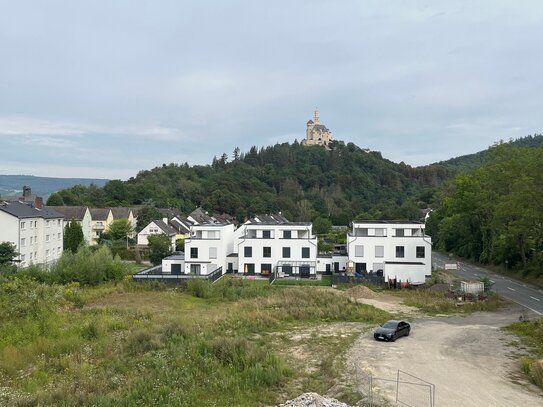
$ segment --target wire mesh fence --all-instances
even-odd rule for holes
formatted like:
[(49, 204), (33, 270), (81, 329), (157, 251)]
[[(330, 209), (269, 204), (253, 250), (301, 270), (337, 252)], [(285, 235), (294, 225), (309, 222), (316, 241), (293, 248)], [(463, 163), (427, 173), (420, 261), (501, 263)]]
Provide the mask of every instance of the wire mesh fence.
[(361, 368), (357, 367), (357, 373), (359, 388), (363, 396), (362, 405), (373, 407), (388, 406), (392, 405), (406, 407), (435, 407), (435, 385), (416, 376), (401, 370), (397, 370), (395, 375), (388, 378), (378, 377), (363, 371)]

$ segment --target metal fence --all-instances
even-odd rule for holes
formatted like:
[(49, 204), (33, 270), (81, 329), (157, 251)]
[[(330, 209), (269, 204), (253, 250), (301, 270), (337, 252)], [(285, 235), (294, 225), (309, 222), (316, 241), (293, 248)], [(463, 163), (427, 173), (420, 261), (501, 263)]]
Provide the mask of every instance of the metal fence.
[(161, 264), (139, 272), (133, 275), (133, 280), (137, 282), (146, 282), (155, 281), (163, 283), (184, 284), (191, 279), (201, 279), (210, 281), (212, 284), (223, 276), (222, 267), (218, 268), (206, 275), (182, 274), (163, 273)]
[(397, 370), (395, 375), (388, 378), (378, 377), (362, 372), (357, 372), (359, 388), (364, 397), (362, 405), (372, 407), (392, 405), (407, 407), (435, 407), (435, 385), (409, 373), (401, 370)]

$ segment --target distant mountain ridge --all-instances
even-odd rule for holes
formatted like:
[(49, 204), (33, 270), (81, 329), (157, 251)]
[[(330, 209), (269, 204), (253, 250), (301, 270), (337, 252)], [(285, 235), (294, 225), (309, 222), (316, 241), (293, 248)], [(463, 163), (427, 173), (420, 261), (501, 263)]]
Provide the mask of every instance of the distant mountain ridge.
[(29, 186), (36, 195), (41, 196), (45, 199), (52, 193), (60, 190), (78, 185), (88, 186), (92, 184), (102, 187), (109, 181), (106, 179), (82, 178), (67, 178), (45, 177), (26, 175), (0, 175), (0, 196), (8, 196), (20, 194), (22, 193), (23, 186)]

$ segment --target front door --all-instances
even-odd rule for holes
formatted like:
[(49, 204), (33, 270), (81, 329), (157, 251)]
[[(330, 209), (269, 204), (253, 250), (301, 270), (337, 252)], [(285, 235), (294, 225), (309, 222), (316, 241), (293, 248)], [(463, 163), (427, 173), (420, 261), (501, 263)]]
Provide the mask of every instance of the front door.
[(299, 267), (300, 277), (303, 278), (309, 278), (310, 276), (310, 266), (306, 265), (304, 265)]
[(355, 272), (359, 274), (363, 274), (366, 273), (366, 263), (356, 263), (355, 266)]

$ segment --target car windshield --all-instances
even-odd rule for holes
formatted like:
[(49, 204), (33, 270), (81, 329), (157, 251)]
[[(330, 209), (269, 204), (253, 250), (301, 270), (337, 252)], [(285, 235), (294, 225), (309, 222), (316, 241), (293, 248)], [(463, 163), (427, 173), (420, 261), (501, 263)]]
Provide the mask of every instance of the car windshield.
[(396, 329), (398, 323), (396, 322), (389, 321), (382, 325), (383, 328), (392, 329)]

